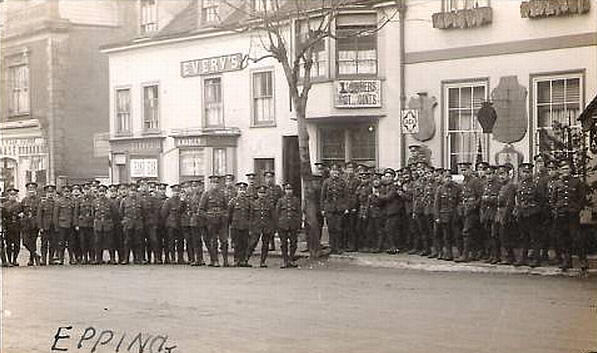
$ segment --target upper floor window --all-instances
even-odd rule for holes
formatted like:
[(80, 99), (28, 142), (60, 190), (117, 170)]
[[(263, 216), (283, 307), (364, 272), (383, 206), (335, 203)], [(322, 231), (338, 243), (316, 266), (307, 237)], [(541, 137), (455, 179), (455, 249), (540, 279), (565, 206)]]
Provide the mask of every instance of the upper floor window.
[(337, 70), (339, 76), (346, 75), (377, 75), (377, 40), (376, 15), (355, 15), (353, 16), (338, 16), (336, 33), (337, 37)]
[(29, 68), (27, 64), (18, 65), (9, 67), (8, 75), (10, 96), (9, 99), (9, 111), (10, 115), (19, 115), (28, 114), (30, 110), (29, 87)]
[[(327, 77), (328, 57), (326, 47), (326, 42), (325, 38), (318, 40), (314, 43), (310, 43), (313, 39), (313, 32), (319, 25), (319, 19), (312, 22), (302, 21), (297, 22), (295, 31), (296, 35), (297, 51), (301, 51), (308, 42), (313, 49), (312, 54), (312, 59), (313, 63), (311, 68), (310, 75), (312, 78), (323, 77)], [(300, 68), (300, 77), (304, 77), (304, 63), (302, 60)]]
[(140, 12), (141, 18), (140, 29), (142, 34), (152, 33), (158, 30), (157, 4), (157, 0), (140, 0)]
[(213, 151), (213, 174), (218, 175), (225, 175), (227, 172), (227, 158), (226, 149), (224, 148), (214, 148)]
[(130, 112), (131, 103), (130, 105), (131, 100), (130, 89), (116, 89), (116, 132), (118, 133), (131, 132), (131, 110)]
[(280, 0), (251, 0), (251, 7), (252, 11), (257, 12), (270, 12), (275, 11), (274, 5), (274, 1), (282, 1)]
[(218, 21), (219, 17), (218, 10), (218, 4), (219, 0), (203, 0), (202, 5), (202, 22), (205, 23), (215, 22)]
[(143, 106), (144, 128), (146, 130), (155, 130), (159, 129), (159, 86), (156, 84), (152, 85), (148, 85), (143, 87)]
[(273, 77), (273, 73), (269, 70), (264, 72), (259, 72), (253, 73), (253, 125), (269, 125), (274, 124), (274, 100)]
[(204, 105), (205, 123), (206, 127), (223, 127), (224, 125), (221, 79), (220, 77), (216, 77), (212, 78), (206, 78), (204, 81)]
[(456, 11), (461, 10), (472, 9), (480, 7), (489, 7), (489, 0), (443, 0), (444, 11)]

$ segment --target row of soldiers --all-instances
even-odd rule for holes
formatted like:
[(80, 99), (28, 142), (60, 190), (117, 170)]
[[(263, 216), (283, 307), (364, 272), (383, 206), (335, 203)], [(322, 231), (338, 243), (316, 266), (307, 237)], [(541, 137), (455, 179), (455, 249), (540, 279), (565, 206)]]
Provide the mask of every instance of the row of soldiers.
[[(571, 166), (568, 160), (557, 161), (540, 154), (535, 158), (536, 166), (531, 163), (520, 163), (517, 180), (513, 177), (514, 171), (511, 164), (492, 166), (485, 162), (476, 163), (475, 167), (465, 162), (458, 164), (459, 173), (465, 178), (462, 182), (455, 182), (451, 170), (433, 167), (422, 161), (399, 170), (388, 168), (380, 172), (351, 162), (346, 163), (343, 171), (337, 164), (327, 168), (323, 165), (319, 165), (323, 179), (319, 208), (327, 223), (332, 253), (351, 251), (398, 253), (399, 249), (414, 254), (451, 261), (464, 262), (480, 260), (490, 263), (537, 266), (554, 262), (566, 270), (572, 265), (572, 253), (577, 252), (582, 270), (586, 268), (587, 238), (580, 225), (580, 212), (587, 205), (585, 184), (571, 173)], [(549, 254), (551, 249), (555, 253), (552, 260)], [(517, 255), (514, 249), (521, 249)]]
[[(8, 199), (2, 201), (2, 221), (4, 237), (1, 262), (6, 266), (18, 266), (17, 260), (22, 239), (29, 253), (28, 265), (64, 264), (66, 250), (70, 264), (127, 264), (131, 261), (136, 264), (157, 263), (174, 263), (204, 266), (203, 251), (205, 245), (209, 254), (209, 266), (219, 267), (218, 248), (222, 256), (223, 266), (229, 267), (229, 237), (234, 249), (234, 266), (249, 267), (249, 259), (261, 239), (260, 267), (267, 267), (266, 260), (276, 232), (280, 238), (283, 258), (283, 268), (296, 267), (297, 232), (301, 226), (301, 202), (293, 193), (292, 185), (287, 183), (282, 187), (274, 183), (274, 172), (266, 171), (263, 185), (257, 185), (254, 172), (247, 174), (248, 182), (235, 182), (233, 175), (209, 176), (209, 184), (205, 188), (202, 180), (194, 180), (171, 186), (171, 197), (166, 197), (166, 184), (143, 180), (136, 183), (105, 186), (95, 182), (65, 188), (57, 195), (55, 185), (45, 185), (43, 197), (37, 196), (37, 183), (27, 183), (27, 195), (19, 202), (17, 189), (8, 189)], [(41, 255), (37, 251), (37, 237), (41, 237)], [(107, 249), (108, 261), (103, 260)]]

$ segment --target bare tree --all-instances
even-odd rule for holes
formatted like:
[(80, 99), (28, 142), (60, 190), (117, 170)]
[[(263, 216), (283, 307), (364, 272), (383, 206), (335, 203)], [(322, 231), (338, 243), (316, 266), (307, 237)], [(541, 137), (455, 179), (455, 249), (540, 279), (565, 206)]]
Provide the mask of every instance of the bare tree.
[[(282, 66), (288, 86), (291, 102), (295, 112), (297, 123), (300, 164), (300, 175), (303, 182), (304, 198), (304, 211), (308, 241), (316, 246), (310, 246), (310, 255), (313, 259), (319, 255), (319, 247), (320, 229), (316, 205), (319, 197), (317, 182), (312, 173), (309, 146), (309, 136), (307, 128), (306, 111), (309, 96), (312, 86), (311, 73), (314, 62), (314, 48), (328, 38), (339, 39), (335, 32), (334, 27), (339, 14), (344, 9), (357, 9), (368, 8), (375, 4), (379, 4), (381, 0), (251, 0), (245, 1), (227, 0), (225, 4), (244, 15), (242, 21), (234, 26), (236, 31), (249, 32), (257, 39), (263, 54), (256, 57), (247, 54), (245, 63), (258, 62), (268, 58), (274, 59)], [(398, 12), (398, 7), (392, 15), (383, 17), (375, 27), (353, 32), (350, 36), (370, 36), (390, 22)], [(300, 40), (291, 48), (292, 27), (298, 25), (301, 29)]]

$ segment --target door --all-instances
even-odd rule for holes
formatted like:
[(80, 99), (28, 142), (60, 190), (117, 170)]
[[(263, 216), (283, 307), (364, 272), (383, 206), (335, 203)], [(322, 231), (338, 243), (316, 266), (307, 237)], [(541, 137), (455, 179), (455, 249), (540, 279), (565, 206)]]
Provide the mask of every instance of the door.
[(290, 182), (294, 190), (294, 194), (301, 199), (301, 190), (300, 163), (298, 136), (283, 136), (283, 178), (284, 182)]

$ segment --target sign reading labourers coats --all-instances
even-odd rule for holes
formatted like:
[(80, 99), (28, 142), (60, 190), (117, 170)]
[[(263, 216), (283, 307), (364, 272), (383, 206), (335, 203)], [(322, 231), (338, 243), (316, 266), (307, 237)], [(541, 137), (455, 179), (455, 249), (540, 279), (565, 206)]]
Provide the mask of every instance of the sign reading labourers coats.
[(402, 117), (401, 115), (402, 123), (403, 133), (411, 133), (415, 134), (419, 132), (419, 111), (416, 109), (408, 109), (402, 111)]

